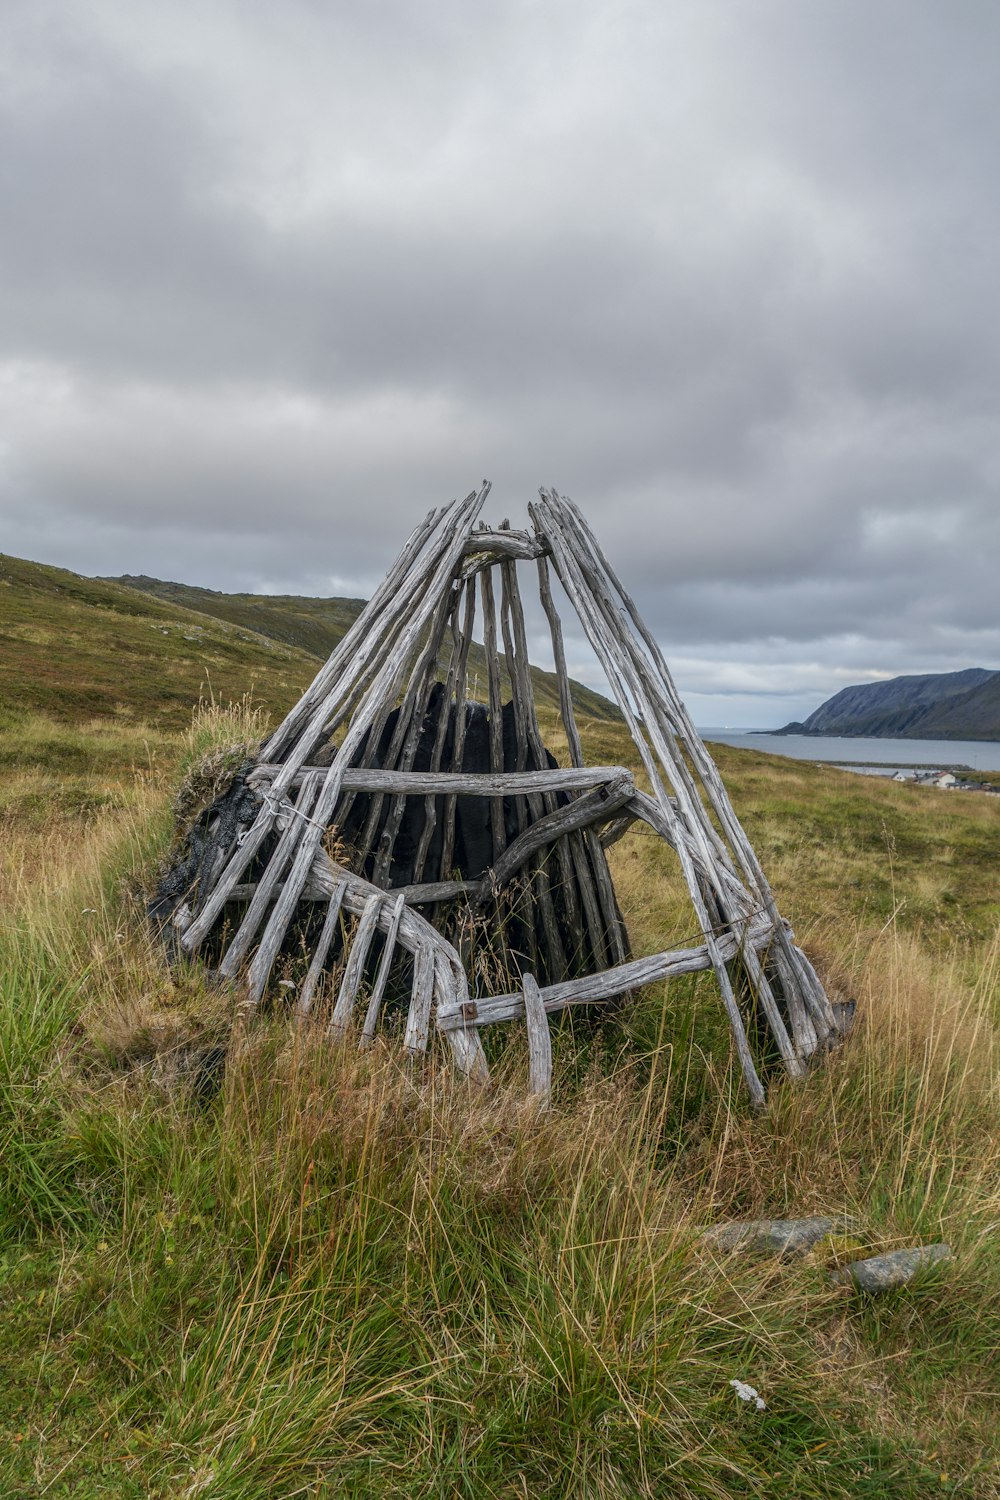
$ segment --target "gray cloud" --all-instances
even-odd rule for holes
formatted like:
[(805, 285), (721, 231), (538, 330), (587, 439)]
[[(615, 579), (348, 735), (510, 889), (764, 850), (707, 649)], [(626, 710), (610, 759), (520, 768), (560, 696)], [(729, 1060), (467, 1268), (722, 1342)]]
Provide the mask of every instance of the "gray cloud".
[[(0, 513), (4, 549), (90, 571), (149, 571), (221, 587), (364, 593), (421, 511), (491, 475), (497, 512), (520, 516), (537, 483), (553, 483), (583, 504), (659, 634), (702, 721), (802, 714), (853, 675), (1000, 663), (996, 605), (999, 369), (993, 321), (999, 214), (992, 190), (999, 109), (993, 77), (1000, 19), (983, 6), (758, 0), (744, 6), (508, 2), (480, 14), (456, 3), (331, 8), (297, 0), (261, 5), (28, 0), (5, 8), (0, 71)], [(594, 670), (577, 638), (580, 671)]]

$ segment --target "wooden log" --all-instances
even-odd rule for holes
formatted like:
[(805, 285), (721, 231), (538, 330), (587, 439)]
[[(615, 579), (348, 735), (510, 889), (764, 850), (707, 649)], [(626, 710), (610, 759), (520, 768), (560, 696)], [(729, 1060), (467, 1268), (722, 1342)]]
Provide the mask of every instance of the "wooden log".
[(401, 633), (407, 633), (407, 619), (418, 613), (426, 619), (429, 596), (439, 588), (440, 560), (453, 555), (455, 529), (460, 529), (477, 497), (469, 496), (438, 513), (425, 544), (376, 617), (355, 639), (349, 653), (340, 644), (328, 668), (336, 664), (337, 670), (331, 673), (322, 693), (311, 701), (307, 720), (283, 753), (278, 789), (283, 791), (283, 783), (340, 722), (359, 693), (384, 673)]
[[(372, 722), (363, 751), (357, 763), (359, 768), (371, 768), (379, 755), (387, 724), (396, 706), (391, 698), (386, 697)], [(380, 796), (373, 799), (361, 838), (366, 854), (374, 828), (384, 800)], [(340, 825), (346, 826), (358, 793), (345, 785), (336, 812)], [(399, 746), (394, 751), (392, 739), (385, 753), (391, 763)], [(396, 728), (400, 733), (399, 745), (401, 743), (400, 714), (397, 714)]]
[[(284, 761), (276, 770), (270, 793), (279, 803), (300, 768), (322, 738), (327, 714), (340, 697), (340, 675), (347, 675), (349, 684), (355, 680), (369, 645), (368, 634), (353, 637), (350, 631), (345, 640), (355, 646), (348, 654), (343, 642), (317, 680), (327, 677), (317, 704), (310, 689), (265, 747), (265, 755), (276, 753), (278, 745), (287, 745)], [(368, 616), (373, 641), (394, 624), (416, 596), (423, 598), (430, 583), (441, 570), (435, 568), (443, 549), (451, 567), (449, 541), (466, 516), (474, 517), (489, 491), (486, 485), (480, 495), (432, 513), (401, 556), (406, 565), (394, 588), (377, 591), (386, 608), (378, 622)], [(190, 954), (195, 953), (214, 925), (232, 891), (272, 830), (275, 815), (269, 803), (264, 803), (254, 823), (229, 856), (205, 902), (181, 939), (181, 949)], [(378, 674), (379, 683), (389, 675), (385, 665)], [(293, 727), (298, 735), (293, 745), (288, 743)]]
[[(466, 591), (465, 613), (461, 629), (461, 643), (456, 675), (455, 702), (455, 722), (451, 768), (452, 773), (460, 773), (463, 767), (466, 732), (466, 709), (468, 658), (474, 627), (477, 592), (475, 586), (469, 586)], [(449, 792), (444, 803), (444, 823), (440, 874), (446, 879), (452, 869), (455, 847), (457, 800), (454, 792)]]
[[(440, 770), (444, 748), (451, 720), (453, 698), (457, 690), (459, 674), (464, 671), (463, 661), (468, 649), (458, 622), (464, 594), (475, 597), (475, 586), (464, 585), (456, 594), (451, 619), (452, 649), (444, 685), (444, 693), (438, 716), (428, 769), (433, 773)], [(424, 805), (424, 817), (413, 867), (413, 883), (419, 883), (423, 875), (430, 846), (437, 823), (437, 802), (434, 794), (427, 794)], [(439, 875), (445, 876), (448, 871), (442, 859)]]
[[(525, 947), (527, 964), (537, 968), (539, 954), (535, 917), (536, 909), (542, 914), (546, 946), (557, 937), (551, 900), (543, 901), (541, 881), (536, 877), (530, 881), (530, 889), (508, 892), (508, 903), (511, 913), (518, 917)], [(501, 590), (499, 614), (501, 633), (504, 645), (504, 662), (510, 684), (512, 709), (514, 720), (515, 772), (523, 771), (526, 763), (525, 750), (526, 728), (522, 695), (519, 691), (510, 630), (506, 591), (501, 573)], [(528, 823), (525, 798), (513, 797), (512, 808), (516, 829), (515, 839), (524, 831)], [(494, 865), (499, 861), (495, 856)]]
[(598, 566), (580, 544), (574, 515), (562, 515), (562, 500), (552, 492), (550, 502), (560, 515), (561, 533), (572, 557), (581, 587), (586, 595), (592, 618), (601, 630), (618, 672), (634, 703), (643, 731), (641, 749), (648, 739), (660, 761), (654, 792), (658, 800), (665, 794), (661, 777), (664, 771), (675, 793), (676, 805), (696, 842), (702, 847), (704, 866), (713, 883), (717, 883), (715, 873), (721, 847), (705, 815), (703, 807), (685, 779), (678, 758), (660, 724), (650, 715), (648, 663), (632, 651), (633, 643), (606, 591)]
[[(448, 580), (441, 570), (450, 566), (455, 553), (455, 536), (462, 536), (484, 493), (456, 503), (442, 513), (429, 542), (415, 562), (393, 598), (387, 604), (375, 630), (363, 638), (345, 662), (326, 695), (316, 705), (307, 724), (285, 752), (276, 785), (280, 791), (298, 768), (348, 715), (353, 723), (374, 686), (392, 680), (392, 691), (377, 693), (377, 707), (394, 698), (407, 661)], [(364, 712), (366, 733), (376, 713)], [(417, 618), (422, 623), (415, 636), (410, 629)]]
[(262, 759), (275, 758), (305, 724), (310, 711), (327, 692), (363, 640), (371, 636), (387, 604), (405, 595), (405, 581), (416, 559), (444, 515), (444, 509), (433, 509), (411, 534), (396, 560), (359, 616), (343, 637), (325, 665), (262, 748)]
[[(538, 722), (530, 674), (530, 662), (524, 617), (514, 565), (509, 563), (504, 571), (510, 575), (507, 586), (515, 649), (520, 666), (525, 702), (529, 748), (536, 765), (545, 766), (547, 755)], [(564, 839), (555, 846), (570, 937), (577, 954), (582, 951), (583, 933), (577, 887), (585, 872), (584, 861), (575, 858), (576, 845)], [(546, 814), (551, 814), (558, 804), (553, 793), (542, 792), (542, 805)], [(544, 558), (539, 556), (539, 568), (544, 564)], [(537, 804), (533, 809), (533, 815), (538, 816)], [(563, 690), (560, 684), (560, 697)]]
[[(593, 835), (585, 835), (571, 844), (575, 869), (588, 929), (591, 933), (598, 965), (602, 966), (608, 962), (609, 944), (613, 962), (623, 962), (627, 956), (621, 938), (616, 898), (601, 849)], [(566, 660), (561, 622), (553, 597), (547, 560), (544, 555), (538, 560), (539, 593), (548, 623), (560, 700), (560, 712), (572, 764), (577, 767), (583, 764), (583, 752), (572, 701), (572, 693)], [(551, 550), (546, 542), (546, 552)]]
[(567, 512), (567, 533), (594, 603), (603, 616), (606, 627), (622, 662), (643, 722), (670, 783), (676, 790), (676, 804), (697, 843), (705, 850), (704, 866), (715, 884), (720, 873), (735, 873), (730, 854), (707, 816), (697, 788), (675, 738), (675, 725), (668, 714), (665, 720), (659, 711), (658, 686), (648, 661), (626, 626), (620, 611), (608, 591), (609, 586), (605, 571), (608, 565), (596, 545), (588, 551), (583, 538), (583, 523), (569, 503), (555, 496), (555, 502)]
[[(485, 1085), (489, 1079), (489, 1068), (482, 1042), (475, 1028), (461, 1025), (444, 1034), (452, 1053), (454, 1065), (472, 1084)], [(451, 1006), (459, 1007), (468, 1003), (468, 985), (465, 973), (454, 949), (449, 944), (443, 943), (435, 951), (437, 1010)]]
[[(517, 750), (516, 771), (524, 771), (530, 749), (536, 765), (545, 765), (546, 758), (535, 716), (522, 608), (517, 585), (516, 564), (506, 560), (500, 563), (501, 583), (501, 620), (509, 676), (511, 681)], [(550, 972), (567, 973), (568, 965), (553, 904), (548, 870), (544, 861), (539, 861), (534, 869), (533, 883)], [(535, 821), (540, 821), (545, 811), (555, 809), (554, 801), (548, 804), (537, 793), (527, 797), (527, 811)], [(519, 798), (516, 803), (518, 834), (522, 835), (529, 824), (524, 801)], [(533, 918), (528, 924), (529, 940), (537, 937)], [(571, 889), (567, 878), (567, 892)]]
[[(618, 635), (623, 649), (629, 654), (644, 693), (649, 694), (641, 710), (644, 723), (654, 717), (659, 734), (657, 748), (672, 785), (677, 786), (683, 805), (680, 809), (700, 847), (711, 846), (712, 853), (703, 861), (712, 883), (733, 886), (735, 871), (729, 851), (706, 814), (694, 776), (687, 764), (676, 737), (677, 726), (669, 710), (664, 716), (656, 676), (635, 638), (628, 631), (621, 613), (610, 596), (608, 574), (614, 575), (586, 523), (572, 503), (555, 498), (569, 516), (575, 541), (586, 550), (589, 541), (589, 558), (599, 583), (594, 593), (612, 631)], [(698, 737), (695, 733), (691, 748), (712, 765)], [(756, 904), (744, 891), (742, 902), (748, 905)], [(697, 761), (691, 755), (695, 773), (700, 776)], [(645, 639), (653, 640), (643, 626)]]
[(258, 881), (256, 890), (241, 924), (219, 966), (219, 972), (226, 977), (233, 977), (239, 970), (272, 900), (272, 892), (286, 869), (308, 826), (307, 821), (315, 804), (320, 777), (314, 775), (303, 781), (294, 805), (286, 803), (276, 809), (276, 818), (279, 824), (283, 816), (286, 820), (277, 845)]
[[(392, 698), (385, 699), (373, 722), (361, 763), (362, 767), (371, 767), (371, 763), (380, 753), (388, 768), (407, 770), (399, 765), (405, 747), (410, 741), (414, 725), (414, 716), (422, 712), (421, 697), (429, 670), (436, 662), (440, 639), (447, 613), (447, 600), (443, 600), (439, 606), (427, 641), (412, 669), (396, 713), (396, 720), (388, 746), (381, 752), (381, 738), (393, 708)], [(381, 817), (385, 798), (379, 793), (371, 797), (368, 814), (358, 848), (358, 865), (362, 865), (370, 852)], [(343, 795), (336, 812), (339, 818), (345, 818), (354, 799)]]
[[(579, 797), (539, 819), (505, 849), (496, 867), (491, 867), (480, 879), (472, 881), (459, 879), (413, 884), (397, 889), (407, 906), (431, 904), (463, 896), (472, 902), (482, 904), (510, 881), (534, 854), (574, 831), (597, 825), (614, 818), (618, 809), (630, 803), (638, 795), (629, 773), (623, 772), (615, 781), (602, 784), (592, 792)], [(252, 884), (235, 888), (232, 900), (249, 900), (258, 888)], [(307, 885), (303, 889), (302, 900), (325, 900), (323, 889)], [(276, 898), (282, 887), (273, 889), (272, 900)]]
[[(706, 944), (691, 948), (675, 950), (627, 962), (591, 975), (550, 985), (540, 991), (547, 1014), (574, 1007), (602, 1003), (652, 983), (713, 968), (714, 959)], [(438, 1008), (437, 1024), (442, 1033), (457, 1028), (481, 1027), (520, 1019), (524, 1012), (523, 993), (509, 993), (496, 996), (476, 997), (456, 1005)], [(769, 923), (759, 922), (751, 931), (749, 941), (757, 949), (766, 948), (771, 939)], [(716, 945), (725, 962), (738, 953), (738, 944), (732, 934), (723, 934)]]
[(582, 918), (595, 966), (603, 969), (612, 961), (609, 946), (608, 924), (598, 890), (600, 871), (591, 853), (594, 841), (591, 832), (582, 829), (578, 834), (571, 835), (570, 839), (574, 862), (578, 872), (578, 888), (581, 902)]
[[(426, 647), (421, 657), (410, 688), (402, 704), (388, 760), (405, 772), (412, 769), (423, 728), (432, 686), (437, 670), (437, 662), (447, 621), (455, 606), (454, 596), (445, 592), (433, 622)], [(385, 826), (382, 832), (373, 875), (376, 884), (384, 886), (387, 882), (405, 807), (404, 797), (397, 795), (391, 801)], [(378, 799), (374, 799), (368, 826), (372, 827)], [(359, 855), (359, 863), (365, 856), (366, 852)], [(401, 740), (401, 749), (396, 748)]]
[[(562, 529), (561, 518), (551, 505), (543, 519), (535, 507), (528, 507), (538, 530), (544, 531), (553, 549), (553, 562), (563, 587), (574, 606), (622, 710), (653, 787), (655, 796), (670, 822), (675, 814), (633, 708), (628, 679), (620, 670), (605, 625), (590, 594), (589, 587)], [(723, 957), (702, 898), (698, 879), (682, 838), (678, 837), (676, 843), (686, 884), (703, 932), (733, 1036), (745, 1082), (755, 1109), (763, 1106), (765, 1094), (754, 1064), (746, 1033)]]
[[(501, 632), (504, 645), (505, 662), (511, 686), (511, 699), (514, 718), (516, 759), (515, 770), (520, 772), (526, 769), (529, 740), (528, 705), (533, 699), (525, 662), (518, 651), (514, 631), (513, 613), (517, 596), (516, 567), (513, 562), (502, 562), (499, 566), (501, 584), (500, 601)], [(523, 831), (523, 804), (521, 804), (522, 818), (518, 831)]]
[(426, 1051), (428, 1039), (435, 980), (434, 955), (431, 948), (426, 945), (419, 948), (415, 956), (413, 987), (404, 1036), (404, 1048), (412, 1056), (417, 1056)]
[(663, 706), (676, 726), (717, 815), (746, 876), (759, 894), (775, 925), (778, 942), (778, 959), (787, 999), (791, 997), (793, 1004), (796, 990), (818, 1025), (821, 1036), (832, 1037), (836, 1030), (836, 1020), (821, 983), (810, 979), (802, 968), (798, 951), (790, 941), (780, 917), (768, 882), (755, 852), (736, 816), (716, 767), (693, 725), (673, 681), (660, 647), (642, 620), (633, 601), (603, 554), (586, 520), (576, 507), (572, 507), (581, 535), (588, 540), (592, 553), (599, 558), (613, 587), (618, 591), (628, 615), (649, 650), (657, 671), (659, 688)]
[(299, 993), (295, 1009), (298, 1018), (305, 1018), (310, 1014), (316, 988), (323, 970), (340, 917), (341, 906), (347, 886), (347, 879), (341, 879), (336, 885), (329, 901), (319, 939), (314, 950), (308, 971)]
[(537, 1097), (544, 1104), (548, 1103), (551, 1092), (552, 1064), (551, 1040), (547, 1013), (543, 1004), (537, 983), (531, 974), (524, 974), (522, 981), (522, 990), (528, 1047), (529, 1063), (528, 1090), (530, 1094)]
[(546, 543), (546, 552), (539, 557), (537, 565), (540, 598), (549, 626), (555, 672), (559, 692), (560, 712), (572, 766), (579, 767), (584, 764), (582, 744), (577, 726), (566, 659), (561, 621), (555, 603), (552, 591), (547, 557), (549, 549)]
[[(461, 516), (462, 525), (457, 527), (449, 545), (438, 562), (422, 603), (413, 613), (398, 639), (390, 658), (376, 677), (353, 717), (344, 739), (339, 756), (330, 767), (320, 791), (315, 814), (316, 828), (310, 824), (300, 843), (283, 891), (274, 906), (248, 975), (248, 998), (252, 1004), (259, 1002), (290, 919), (316, 856), (322, 834), (341, 793), (344, 770), (358, 750), (384, 697), (394, 695), (416, 642), (420, 639), (442, 589), (450, 578), (458, 552), (488, 492), (488, 485), (464, 507)], [(280, 773), (273, 786), (278, 787), (283, 777)]]
[[(620, 659), (629, 678), (646, 730), (676, 793), (678, 808), (683, 809), (684, 821), (702, 855), (703, 873), (715, 891), (723, 918), (737, 924), (749, 903), (742, 900), (731, 906), (723, 877), (734, 872), (729, 855), (711, 824), (694, 782), (675, 744), (673, 720), (660, 714), (655, 673), (627, 628), (624, 617), (608, 594), (607, 564), (596, 544), (588, 551), (582, 527), (571, 527), (572, 545), (577, 548), (582, 572), (590, 585), (595, 600), (604, 617), (610, 637), (618, 642)], [(786, 985), (786, 998), (792, 1030), (790, 1037), (767, 974), (755, 953), (750, 952), (746, 960), (746, 974), (756, 998), (760, 1002), (787, 1071), (793, 1076), (803, 1075), (803, 1054), (816, 1043), (794, 984)], [(576, 513), (563, 505), (572, 522)]]
[(374, 1038), (380, 1009), (393, 959), (400, 919), (405, 902), (403, 895), (399, 893), (392, 905), (392, 912), (387, 929), (382, 956), (370, 997), (362, 1029), (360, 1044), (362, 1048), (370, 1046)]
[[(631, 773), (623, 766), (599, 765), (569, 768), (557, 767), (536, 771), (475, 773), (402, 771), (398, 769), (342, 767), (341, 785), (344, 789), (368, 793), (389, 792), (418, 797), (433, 793), (479, 797), (523, 795), (532, 792), (576, 792), (611, 783)], [(266, 787), (274, 766), (263, 763), (248, 775), (248, 783), (256, 789)], [(328, 768), (304, 767), (291, 784), (296, 788), (308, 774), (328, 775)]]
[[(480, 797), (525, 794), (531, 792), (553, 793), (586, 789), (613, 782), (626, 773), (622, 767), (595, 766), (591, 767), (557, 768), (534, 772), (504, 772), (484, 774), (411, 772), (373, 768), (345, 768), (341, 782), (345, 790), (359, 792), (391, 792), (415, 796), (446, 793), (454, 797), (465, 795)], [(593, 932), (603, 931), (608, 919), (599, 915), (591, 890), (593, 882), (589, 876), (578, 871), (578, 878), (589, 930)], [(264, 786), (275, 768), (270, 764), (261, 764), (247, 778), (254, 787)], [(248, 888), (231, 886), (227, 892), (226, 900), (246, 899)], [(302, 777), (314, 768), (303, 767), (297, 776)], [(327, 775), (323, 767), (319, 774)]]
[[(702, 854), (679, 815), (670, 820), (664, 815), (661, 805), (647, 794), (636, 789), (628, 805), (630, 814), (646, 823), (673, 849), (678, 838), (682, 839), (687, 849), (688, 856), (700, 879), (704, 882), (706, 874), (702, 861)], [(732, 903), (738, 903), (741, 898), (746, 902), (745, 911), (741, 912), (741, 916), (760, 910), (735, 876), (728, 872), (722, 872), (720, 879), (727, 891)]]
[[(488, 685), (488, 708), (490, 739), (490, 757), (491, 771), (495, 776), (504, 772), (502, 729), (502, 706), (496, 634), (495, 602), (491, 570), (486, 568), (480, 575), (484, 638)], [(503, 801), (502, 796), (492, 798), (490, 815), (494, 864), (499, 857), (506, 843), (506, 834)]]
[[(422, 949), (427, 949), (433, 957), (434, 995), (438, 1002), (456, 1008), (468, 1002), (468, 985), (455, 951), (435, 929), (416, 912), (406, 909), (398, 896), (394, 902), (386, 899), (385, 894), (363, 878), (337, 864), (320, 848), (316, 852), (311, 873), (312, 884), (319, 893), (329, 899), (343, 882), (342, 910), (360, 917), (373, 896), (378, 899), (377, 927), (386, 934), (386, 945), (366, 1019), (367, 1041), (372, 1036), (392, 959), (392, 950), (397, 943), (415, 956)], [(457, 1069), (472, 1082), (479, 1084), (488, 1082), (489, 1070), (482, 1044), (474, 1028), (460, 1025), (446, 1036)]]
[[(492, 867), (479, 879), (474, 881), (458, 879), (407, 885), (395, 891), (408, 906), (433, 904), (463, 896), (480, 906), (511, 880), (535, 853), (571, 833), (614, 818), (619, 808), (631, 803), (637, 794), (629, 772), (623, 772), (615, 781), (603, 783), (591, 792), (579, 797), (539, 819), (505, 849), (496, 867)], [(232, 900), (249, 900), (258, 888), (253, 884), (236, 887)], [(325, 900), (323, 887), (303, 887), (302, 900)], [(272, 890), (272, 900), (276, 898), (283, 886)], [(642, 816), (637, 810), (632, 817)]]
[(502, 530), (477, 530), (467, 540), (463, 555), (465, 560), (461, 566), (459, 576), (467, 578), (484, 567), (490, 567), (502, 559), (509, 559), (531, 561), (544, 555), (545, 543), (527, 531), (506, 529)]
[(383, 898), (372, 894), (368, 899), (359, 921), (349, 953), (337, 999), (331, 1017), (329, 1030), (331, 1035), (342, 1034), (348, 1027), (378, 921), (379, 911)]
[[(605, 622), (613, 639), (620, 631), (623, 661), (633, 695), (638, 705), (643, 726), (648, 729), (664, 770), (677, 793), (674, 808), (680, 814), (679, 827), (687, 829), (690, 853), (725, 905), (727, 892), (735, 884), (732, 864), (709, 823), (688, 775), (674, 753), (669, 735), (659, 734), (654, 712), (646, 697), (642, 662), (628, 660), (628, 650), (631, 640), (626, 631), (620, 630), (621, 623), (589, 575), (585, 575), (592, 586), (592, 597), (604, 612)], [(748, 907), (753, 903), (741, 893), (740, 904)]]
[[(803, 950), (793, 942), (789, 924), (782, 920), (782, 926), (785, 937), (795, 957), (804, 1001), (815, 1023), (819, 1045), (831, 1046), (842, 1037), (843, 1032), (824, 987), (813, 965)], [(829, 1030), (826, 1021), (827, 1011), (834, 1015), (833, 1031)]]
[[(378, 750), (387, 719), (393, 711), (393, 697), (387, 696), (382, 702), (370, 729), (366, 747), (360, 761), (361, 765), (369, 765)], [(411, 609), (417, 603), (426, 588), (426, 578), (421, 573), (407, 598), (405, 592), (401, 595)], [(345, 820), (351, 806), (352, 799), (349, 795), (336, 813), (340, 820)], [(373, 660), (373, 666), (379, 666), (384, 660), (386, 650), (391, 648), (391, 636), (388, 645), (382, 645), (381, 652)], [(342, 717), (347, 705), (343, 705), (337, 713), (337, 720)], [(404, 724), (400, 728), (400, 736), (406, 728)]]
[[(674, 743), (672, 719), (661, 717), (655, 674), (609, 594), (608, 565), (595, 541), (589, 548), (584, 523), (576, 510), (555, 496), (555, 503), (568, 523), (564, 533), (596, 607), (602, 613), (609, 640), (638, 707), (646, 732), (674, 789), (686, 825), (702, 855), (703, 874), (713, 887), (724, 918), (739, 923), (741, 912), (731, 908), (722, 875), (733, 871), (729, 856), (709, 820), (692, 779)], [(794, 1039), (790, 1037), (765, 970), (753, 952), (747, 956), (747, 973), (762, 1007), (788, 1073), (800, 1077), (804, 1071), (801, 1052), (816, 1040), (805, 1021), (804, 1008), (794, 985), (788, 985), (786, 997)]]
[(276, 813), (265, 804), (254, 823), (233, 851), (211, 890), (200, 907), (198, 914), (185, 930), (180, 940), (180, 946), (187, 954), (194, 954), (213, 926), (244, 872), (258, 852), (273, 828)]
[[(313, 879), (316, 886), (331, 893), (340, 878), (348, 880), (344, 898), (344, 909), (359, 916), (372, 895), (380, 897), (378, 921), (380, 930), (395, 933), (395, 941), (415, 956), (422, 947), (428, 949), (434, 957), (434, 992), (439, 998), (439, 1006), (458, 1010), (469, 1001), (468, 982), (454, 948), (415, 910), (384, 900), (385, 894), (363, 878), (335, 863), (324, 851), (319, 850), (314, 864)], [(483, 1083), (488, 1080), (489, 1070), (483, 1047), (474, 1027), (468, 1027), (460, 1021), (446, 1036), (456, 1068), (472, 1082)]]
[[(470, 882), (457, 879), (452, 881), (431, 882), (390, 889), (382, 894), (393, 896), (398, 895), (403, 897), (405, 906), (419, 906), (479, 893), (480, 881)], [(311, 877), (302, 888), (299, 901), (310, 903), (326, 901), (328, 897), (325, 889), (314, 883)], [(257, 889), (256, 883), (248, 883), (235, 888), (231, 899), (235, 902), (251, 900)], [(276, 900), (285, 887), (280, 883), (271, 892), (271, 899)]]
[(480, 893), (472, 904), (474, 910), (483, 904), (490, 894), (507, 883), (535, 853), (561, 839), (569, 832), (602, 822), (613, 817), (618, 809), (630, 801), (636, 790), (630, 775), (625, 773), (616, 781), (605, 785), (539, 818), (511, 843), (491, 870), (487, 871), (479, 885)]
[(636, 814), (631, 811), (627, 811), (603, 829), (599, 837), (601, 848), (606, 851), (622, 838), (626, 834), (636, 821)]
[[(593, 835), (583, 835), (579, 841), (581, 848), (576, 857), (577, 870), (588, 927), (597, 937), (596, 961), (602, 965), (607, 962), (609, 943), (614, 961), (623, 962), (626, 957), (619, 930), (619, 917), (612, 883), (600, 848)], [(565, 654), (561, 622), (552, 594), (548, 563), (543, 555), (538, 564), (540, 597), (548, 622), (559, 691), (561, 715), (572, 765), (583, 765), (583, 752), (572, 701), (572, 694)], [(582, 868), (581, 853), (585, 856), (590, 877)], [(594, 910), (599, 905), (600, 915)]]
[(468, 881), (457, 879), (413, 884), (398, 888), (407, 906), (423, 906), (432, 905), (478, 894), (481, 887), (481, 881)]

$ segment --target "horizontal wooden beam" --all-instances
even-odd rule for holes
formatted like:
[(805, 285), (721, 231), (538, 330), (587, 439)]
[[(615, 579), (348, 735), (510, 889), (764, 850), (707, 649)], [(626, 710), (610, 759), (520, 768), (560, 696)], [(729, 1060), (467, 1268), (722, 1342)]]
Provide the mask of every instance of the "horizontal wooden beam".
[[(427, 795), (510, 796), (535, 792), (582, 791), (626, 779), (631, 783), (631, 774), (626, 768), (618, 766), (559, 768), (536, 771), (483, 773), (427, 772), (408, 772), (375, 768), (350, 767), (343, 770), (341, 785), (345, 792), (382, 792), (423, 797)], [(266, 793), (268, 782), (282, 769), (277, 763), (262, 763), (247, 775), (248, 785)], [(305, 776), (319, 769), (325, 774), (330, 769), (303, 766), (291, 781), (289, 789), (296, 787)]]
[[(474, 881), (458, 879), (412, 885), (393, 889), (390, 894), (402, 895), (406, 906), (422, 905), (464, 896), (474, 905), (481, 904), (510, 881), (520, 868), (539, 850), (570, 833), (615, 818), (623, 805), (631, 800), (635, 790), (630, 775), (624, 773), (612, 782), (602, 783), (595, 789), (544, 816), (530, 826), (503, 851), (496, 865)], [(250, 883), (235, 887), (230, 894), (229, 902), (250, 901), (257, 890), (256, 884)], [(325, 889), (316, 888), (307, 880), (301, 900), (327, 899)], [(277, 885), (275, 895), (283, 888)]]
[(549, 545), (533, 534), (523, 530), (511, 530), (499, 531), (484, 530), (474, 532), (464, 541), (463, 558), (483, 558), (484, 565), (490, 565), (494, 561), (505, 559), (532, 561), (549, 553)]
[[(540, 991), (545, 1011), (550, 1014), (579, 1005), (603, 1002), (647, 984), (711, 968), (714, 962), (705, 944), (694, 948), (677, 950), (627, 962), (592, 975), (551, 985)], [(477, 997), (461, 1004), (442, 1007), (437, 1012), (437, 1026), (443, 1031), (483, 1026), (518, 1019), (524, 1015), (523, 994), (504, 994), (497, 996)], [(756, 951), (766, 948), (773, 940), (773, 928), (767, 919), (755, 922), (744, 940)], [(741, 946), (732, 934), (724, 934), (717, 937), (715, 948), (725, 963), (735, 957)]]

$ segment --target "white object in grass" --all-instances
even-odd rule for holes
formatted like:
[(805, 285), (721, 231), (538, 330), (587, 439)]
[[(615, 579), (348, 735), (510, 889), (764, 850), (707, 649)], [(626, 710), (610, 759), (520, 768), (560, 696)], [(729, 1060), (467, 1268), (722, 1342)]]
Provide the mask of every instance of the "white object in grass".
[(758, 1411), (766, 1410), (766, 1404), (754, 1387), (738, 1379), (732, 1379), (729, 1383), (736, 1393), (740, 1400), (748, 1403), (754, 1402)]

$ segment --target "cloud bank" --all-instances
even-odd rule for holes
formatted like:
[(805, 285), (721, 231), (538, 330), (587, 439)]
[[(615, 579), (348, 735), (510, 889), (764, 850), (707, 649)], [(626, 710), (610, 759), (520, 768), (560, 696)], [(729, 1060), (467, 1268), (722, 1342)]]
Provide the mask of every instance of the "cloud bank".
[[(90, 572), (147, 572), (224, 589), (365, 594), (420, 514), (491, 476), (493, 515), (520, 518), (538, 483), (553, 484), (581, 503), (661, 641), (699, 723), (765, 725), (804, 715), (844, 683), (887, 673), (1000, 665), (996, 578), (1000, 546), (1000, 374), (995, 312), (1000, 211), (994, 190), (1000, 12), (923, 0), (715, 3), (553, 3), (320, 5), (311, 0), (264, 3), (9, 0), (0, 26), (0, 547)], [(581, 674), (600, 680), (580, 637), (568, 643)]]

